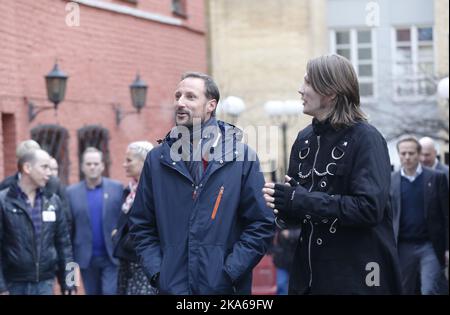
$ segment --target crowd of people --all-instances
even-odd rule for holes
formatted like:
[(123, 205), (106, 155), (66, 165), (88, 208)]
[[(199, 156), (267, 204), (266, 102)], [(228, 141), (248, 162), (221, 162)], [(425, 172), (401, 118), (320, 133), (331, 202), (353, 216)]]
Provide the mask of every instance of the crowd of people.
[(448, 261), (448, 167), (439, 162), (433, 140), (405, 135), (396, 144), (402, 167), (392, 174), (386, 140), (369, 122), (360, 107), (358, 80), (350, 61), (336, 54), (310, 59), (299, 91), (304, 105), (303, 113), (313, 117), (312, 123), (300, 132), (292, 147), (288, 171), (283, 182), (275, 183), (265, 182), (256, 152), (242, 142), (243, 132), (236, 127), (215, 118), (220, 92), (214, 80), (206, 74), (192, 72), (184, 73), (174, 92), (175, 125), (157, 147), (146, 141), (131, 142), (125, 150), (123, 167), (130, 182), (124, 187), (120, 182), (103, 176), (104, 164), (102, 151), (93, 147), (86, 148), (81, 157), (82, 180), (65, 188), (58, 180), (58, 162), (32, 140), (22, 141), (17, 148), (18, 171), (0, 183), (0, 294), (52, 294), (56, 278), (62, 294), (75, 294), (79, 284), (70, 280), (71, 266), (78, 266), (85, 292), (90, 295), (221, 294), (251, 294), (252, 271), (264, 255), (272, 253), (277, 267), (278, 294), (448, 294), (448, 284), (444, 271)]

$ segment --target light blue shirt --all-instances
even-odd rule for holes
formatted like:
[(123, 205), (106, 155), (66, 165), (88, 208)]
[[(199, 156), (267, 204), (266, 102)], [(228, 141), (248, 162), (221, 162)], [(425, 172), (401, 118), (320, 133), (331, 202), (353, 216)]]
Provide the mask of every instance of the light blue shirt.
[(401, 176), (406, 178), (407, 179), (411, 182), (413, 182), (423, 171), (423, 169), (420, 163), (419, 163), (414, 175), (408, 175), (404, 172), (404, 168), (402, 166), (401, 171)]

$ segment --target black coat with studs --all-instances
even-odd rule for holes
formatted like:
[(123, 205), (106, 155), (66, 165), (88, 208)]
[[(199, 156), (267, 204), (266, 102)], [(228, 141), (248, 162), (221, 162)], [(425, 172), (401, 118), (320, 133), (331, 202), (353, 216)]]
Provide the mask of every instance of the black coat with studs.
[(296, 222), (290, 222), (301, 226), (301, 233), (291, 269), (289, 294), (401, 294), (401, 286), (396, 248), (393, 231), (391, 206), (389, 200), (390, 178), (390, 162), (386, 142), (380, 133), (372, 126), (365, 122), (359, 122), (351, 126), (336, 130), (327, 121), (321, 123), (314, 119), (312, 124), (300, 132), (292, 148), (288, 174), (299, 183), (292, 198)]

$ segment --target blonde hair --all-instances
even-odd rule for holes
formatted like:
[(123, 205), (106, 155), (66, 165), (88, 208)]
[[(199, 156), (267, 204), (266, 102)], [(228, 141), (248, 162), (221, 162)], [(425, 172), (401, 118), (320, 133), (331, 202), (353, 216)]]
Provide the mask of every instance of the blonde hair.
[(401, 143), (406, 142), (411, 142), (415, 143), (417, 148), (417, 152), (420, 154), (422, 149), (422, 145), (416, 137), (412, 135), (402, 135), (397, 142), (396, 146), (398, 153), (399, 151), (399, 147)]
[(331, 124), (335, 129), (350, 126), (359, 121), (367, 121), (367, 117), (362, 111), (360, 107), (360, 100), (358, 79), (352, 64), (345, 58), (335, 54), (330, 55), (326, 55), (310, 60), (307, 65), (307, 75), (314, 90), (321, 95), (326, 96), (335, 95), (333, 107), (327, 118), (329, 118)]
[(137, 141), (133, 142), (128, 145), (128, 149), (134, 152), (137, 156), (143, 160), (145, 160), (146, 157), (149, 151), (153, 149), (153, 145), (150, 142), (146, 141)]
[(40, 145), (34, 140), (30, 139), (20, 142), (16, 149), (16, 156), (18, 160), (22, 158), (26, 154), (38, 149), (41, 149)]

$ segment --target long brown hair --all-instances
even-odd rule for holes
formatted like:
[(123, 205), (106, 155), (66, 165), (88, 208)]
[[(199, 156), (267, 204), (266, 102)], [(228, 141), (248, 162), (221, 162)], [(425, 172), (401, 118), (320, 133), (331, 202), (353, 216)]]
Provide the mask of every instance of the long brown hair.
[(310, 60), (307, 65), (307, 75), (311, 83), (313, 89), (318, 93), (324, 96), (336, 95), (334, 100), (333, 108), (327, 117), (334, 128), (338, 129), (342, 127), (350, 126), (359, 121), (367, 121), (367, 117), (361, 110), (360, 105), (359, 86), (357, 76), (351, 63), (345, 57), (333, 54), (318, 57)]

